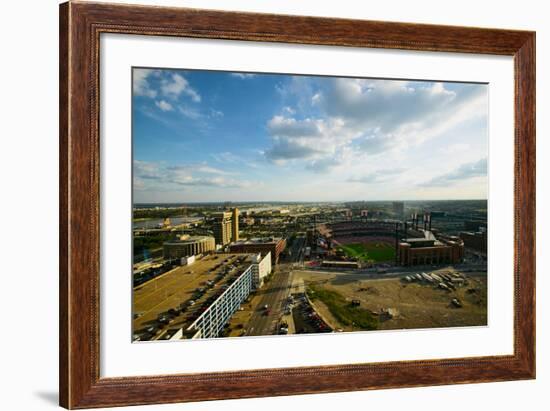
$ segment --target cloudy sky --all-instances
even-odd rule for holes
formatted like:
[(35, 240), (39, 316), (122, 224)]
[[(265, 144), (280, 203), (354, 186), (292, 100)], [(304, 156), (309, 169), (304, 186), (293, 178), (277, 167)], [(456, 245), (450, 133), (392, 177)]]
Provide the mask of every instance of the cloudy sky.
[(423, 199), (485, 199), (487, 195), (487, 120), (488, 98), (486, 85), (432, 82), (216, 72), (207, 71), (133, 69), (133, 88), (134, 198), (136, 202), (270, 201), (418, 200)]

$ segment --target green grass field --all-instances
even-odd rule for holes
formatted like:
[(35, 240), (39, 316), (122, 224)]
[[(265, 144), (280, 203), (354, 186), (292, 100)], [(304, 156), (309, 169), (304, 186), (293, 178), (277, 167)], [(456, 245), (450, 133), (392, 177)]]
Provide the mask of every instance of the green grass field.
[(372, 243), (366, 244), (360, 243), (356, 243), (341, 245), (338, 248), (344, 251), (349, 256), (367, 262), (380, 262), (393, 260), (395, 257), (395, 251), (393, 246), (389, 244), (377, 242), (378, 243)]
[(363, 330), (374, 330), (378, 328), (378, 320), (369, 311), (359, 307), (352, 306), (350, 302), (346, 300), (344, 296), (335, 291), (319, 287), (310, 286), (307, 290), (309, 296), (312, 301), (319, 299), (326, 305), (332, 314), (340, 323), (344, 325), (356, 327)]

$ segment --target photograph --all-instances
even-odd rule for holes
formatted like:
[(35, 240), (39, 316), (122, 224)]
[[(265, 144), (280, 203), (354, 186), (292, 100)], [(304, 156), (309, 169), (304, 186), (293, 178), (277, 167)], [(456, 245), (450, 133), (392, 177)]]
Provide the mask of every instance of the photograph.
[[(3, 227), (3, 315), (1, 409), (12, 411), (98, 410), (161, 411), (329, 411), (361, 408), (410, 411), (545, 410), (550, 390), (550, 297), (550, 270), (548, 225), (550, 154), (550, 79), (550, 27), (546, 2), (459, 2), (450, 9), (435, 0), (378, 2), (296, 0), (31, 0), (5, 3), (3, 10), (3, 116), (0, 122)], [(30, 226), (22, 223), (35, 216), (41, 223)]]
[(219, 338), (487, 326), (488, 146), (488, 84), (433, 80), (345, 77), (293, 74), (214, 71), (177, 68), (132, 67), (132, 101), (132, 342)]

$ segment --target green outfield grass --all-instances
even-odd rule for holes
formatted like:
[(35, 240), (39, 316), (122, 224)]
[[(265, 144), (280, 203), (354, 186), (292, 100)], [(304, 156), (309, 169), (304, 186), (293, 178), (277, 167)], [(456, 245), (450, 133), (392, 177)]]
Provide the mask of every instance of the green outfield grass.
[(391, 244), (377, 242), (379, 243), (370, 243), (368, 244), (356, 243), (341, 245), (338, 248), (344, 251), (349, 256), (364, 261), (375, 262), (389, 261), (395, 259), (395, 250)]

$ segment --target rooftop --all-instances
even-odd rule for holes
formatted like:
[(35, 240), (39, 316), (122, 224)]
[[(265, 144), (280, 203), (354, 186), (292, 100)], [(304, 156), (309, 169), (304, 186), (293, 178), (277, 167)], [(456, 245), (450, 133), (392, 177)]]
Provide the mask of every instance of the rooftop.
[[(133, 289), (133, 334), (147, 334), (152, 332), (153, 337), (144, 339), (162, 338), (163, 334), (175, 329), (186, 328), (220, 295), (224, 292), (228, 285), (244, 272), (251, 264), (251, 258), (253, 254), (222, 253), (209, 255), (188, 266), (178, 267), (144, 284)], [(163, 324), (159, 320), (164, 316), (168, 317), (170, 313), (176, 312), (180, 315), (172, 315), (173, 319)], [(190, 300), (194, 301), (194, 305), (189, 305)]]
[(419, 243), (430, 242), (434, 242), (435, 240), (435, 239), (417, 238), (406, 238), (405, 241), (409, 243)]
[(283, 239), (280, 237), (262, 237), (264, 238), (259, 238), (245, 239), (234, 242), (230, 245), (256, 244), (268, 244), (277, 243)]
[(164, 242), (164, 244), (178, 244), (193, 243), (202, 241), (206, 241), (210, 240), (214, 241), (214, 237), (208, 236), (190, 236), (190, 237), (178, 239), (179, 240), (172, 240)]

